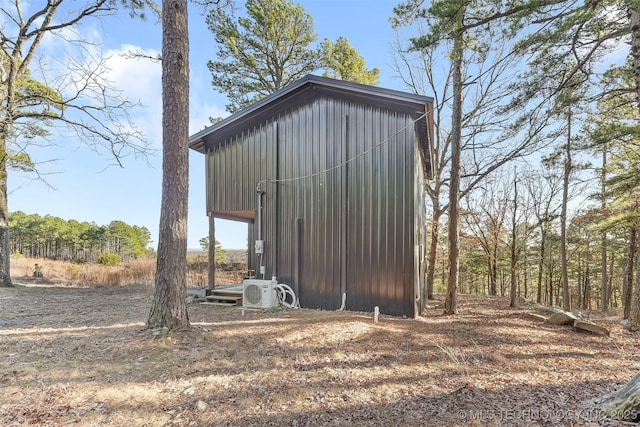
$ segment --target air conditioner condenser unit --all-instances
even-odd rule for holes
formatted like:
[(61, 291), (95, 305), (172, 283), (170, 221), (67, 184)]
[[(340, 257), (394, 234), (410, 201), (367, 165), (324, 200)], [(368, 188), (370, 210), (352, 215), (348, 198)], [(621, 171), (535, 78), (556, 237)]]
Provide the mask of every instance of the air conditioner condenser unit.
[(243, 283), (243, 308), (257, 308), (268, 309), (277, 306), (277, 297), (276, 288), (277, 282), (272, 280), (246, 279)]

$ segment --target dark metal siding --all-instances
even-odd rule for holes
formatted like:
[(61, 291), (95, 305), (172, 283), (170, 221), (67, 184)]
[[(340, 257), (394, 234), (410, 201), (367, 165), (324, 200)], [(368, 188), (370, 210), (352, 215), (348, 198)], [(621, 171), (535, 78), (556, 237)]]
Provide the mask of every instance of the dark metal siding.
[[(344, 115), (327, 99), (322, 98), (279, 117), (280, 182), (271, 186), (278, 186), (280, 212), (279, 221), (281, 239), (279, 253), (280, 257), (278, 277), (280, 281), (297, 285), (301, 306), (315, 308), (338, 309), (341, 301), (340, 280), (341, 254), (339, 240), (342, 233), (340, 226), (340, 188), (339, 169), (328, 171), (342, 163), (340, 148), (345, 135), (341, 129)], [(295, 283), (296, 260), (298, 264), (299, 283)], [(300, 223), (300, 236), (295, 235), (295, 226)], [(299, 254), (295, 253), (297, 236), (300, 243)]]
[[(412, 114), (330, 97), (319, 97), (311, 102), (294, 107), (220, 144), (208, 154), (207, 173), (207, 192), (208, 210), (212, 212), (258, 210), (256, 185), (262, 180), (263, 198), (262, 237), (265, 241), (266, 279), (276, 272), (279, 283), (286, 283), (297, 289), (302, 307), (329, 309), (339, 309), (344, 289), (347, 295), (346, 309), (371, 312), (378, 305), (382, 313), (413, 316), (417, 283), (416, 248), (421, 235), (415, 231), (418, 207), (415, 197), (425, 196), (415, 185), (422, 173), (415, 168), (420, 165)], [(257, 237), (257, 218), (249, 227), (248, 242), (251, 268), (257, 269), (258, 259), (254, 253), (253, 242)], [(272, 258), (274, 246), (278, 257)]]
[[(243, 211), (248, 210), (257, 211), (258, 205), (257, 185), (260, 180), (275, 179), (275, 147), (273, 143), (276, 133), (276, 123), (268, 122), (261, 126), (250, 130), (231, 139), (220, 145), (207, 155), (207, 212)], [(254, 269), (257, 264), (257, 260), (253, 251), (253, 243), (257, 238), (257, 218), (249, 227), (248, 239), (249, 247), (249, 269)], [(272, 261), (268, 255), (272, 252), (267, 250), (265, 262)], [(263, 216), (263, 228), (270, 218)], [(263, 196), (263, 205), (270, 202)], [(263, 239), (268, 240), (263, 232)]]
[(349, 146), (352, 155), (369, 152), (349, 164), (348, 177), (349, 217), (348, 221), (349, 239), (348, 243), (349, 263), (347, 286), (347, 308), (360, 311), (372, 311), (377, 304), (383, 313), (413, 315), (403, 301), (413, 299), (413, 249), (413, 142), (415, 138), (411, 116), (368, 107), (352, 106), (350, 117)]

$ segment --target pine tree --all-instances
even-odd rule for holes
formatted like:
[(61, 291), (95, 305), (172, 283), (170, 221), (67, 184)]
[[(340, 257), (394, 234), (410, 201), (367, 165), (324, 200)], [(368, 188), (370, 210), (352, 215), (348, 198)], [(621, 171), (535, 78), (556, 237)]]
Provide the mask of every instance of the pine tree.
[(162, 15), (163, 31), (162, 48), (163, 150), (163, 169), (162, 194), (156, 276), (153, 301), (147, 322), (147, 328), (181, 329), (190, 327), (186, 304), (188, 176), (189, 68), (189, 40), (188, 35), (187, 0), (163, 0)]
[(345, 38), (339, 38), (336, 43), (326, 40), (318, 47), (313, 47), (317, 40), (313, 19), (300, 4), (295, 4), (289, 0), (246, 0), (246, 17), (236, 17), (223, 8), (217, 8), (209, 14), (206, 20), (218, 46), (217, 59), (209, 61), (208, 66), (212, 74), (212, 84), (214, 88), (228, 97), (227, 110), (233, 113), (284, 87), (288, 84), (310, 73), (324, 69), (327, 76), (365, 84), (378, 84), (379, 69), (368, 70), (363, 59)]

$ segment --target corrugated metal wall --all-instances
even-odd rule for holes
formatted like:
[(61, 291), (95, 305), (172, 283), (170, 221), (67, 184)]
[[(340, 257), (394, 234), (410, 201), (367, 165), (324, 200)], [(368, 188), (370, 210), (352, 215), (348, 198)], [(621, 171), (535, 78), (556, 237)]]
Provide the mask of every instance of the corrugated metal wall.
[[(208, 155), (207, 188), (208, 210), (213, 212), (255, 210), (259, 207), (256, 186), (262, 180), (263, 197), (262, 237), (265, 241), (266, 278), (277, 273), (279, 282), (290, 284), (297, 291), (302, 307), (332, 309), (340, 308), (343, 290), (347, 292), (346, 309), (371, 312), (377, 304), (382, 313), (413, 316), (419, 268), (415, 251), (422, 242), (415, 242), (422, 237), (415, 229), (416, 212), (424, 206), (424, 201), (416, 202), (415, 197), (425, 193), (414, 187), (422, 173), (416, 170), (418, 151), (412, 115), (322, 96), (311, 103), (298, 106), (258, 127), (221, 144)], [(249, 228), (250, 266), (258, 266), (258, 260), (253, 252), (253, 241), (258, 238), (258, 219)], [(274, 247), (279, 256), (273, 258)]]
[[(408, 311), (404, 301), (413, 299), (413, 157), (414, 130), (411, 118), (406, 115), (382, 111), (368, 107), (355, 107), (349, 117), (349, 156), (370, 151), (348, 165), (348, 193), (349, 205), (348, 228), (348, 251), (350, 256), (347, 285), (347, 307), (354, 310), (372, 311), (375, 305), (379, 305), (382, 313), (411, 315), (413, 310)], [(391, 137), (388, 141), (375, 148), (379, 144)]]
[[(419, 315), (424, 308), (426, 303), (426, 284), (427, 262), (426, 256), (427, 240), (427, 229), (426, 202), (427, 196), (425, 171), (422, 165), (423, 160), (419, 154), (424, 155), (425, 151), (420, 149), (420, 143), (417, 138), (415, 144), (414, 169), (414, 220), (414, 297), (415, 295), (414, 307), (415, 315)], [(428, 144), (431, 145), (433, 141), (428, 140)], [(423, 120), (429, 121), (428, 117)], [(419, 128), (419, 123), (415, 126)]]

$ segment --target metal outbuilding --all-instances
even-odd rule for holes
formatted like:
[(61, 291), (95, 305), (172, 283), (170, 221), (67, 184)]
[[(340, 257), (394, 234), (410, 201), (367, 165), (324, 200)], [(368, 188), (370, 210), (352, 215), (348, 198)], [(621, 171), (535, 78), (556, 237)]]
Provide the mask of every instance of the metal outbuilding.
[(424, 284), (426, 235), (425, 182), (431, 172), (433, 121), (433, 99), (425, 96), (309, 75), (190, 137), (190, 148), (205, 154), (207, 211), (210, 218), (224, 218), (248, 223), (248, 263), (257, 276), (287, 284), (294, 289), (302, 307), (335, 310), (372, 311), (377, 305), (381, 313), (412, 317), (419, 313), (421, 290)]

